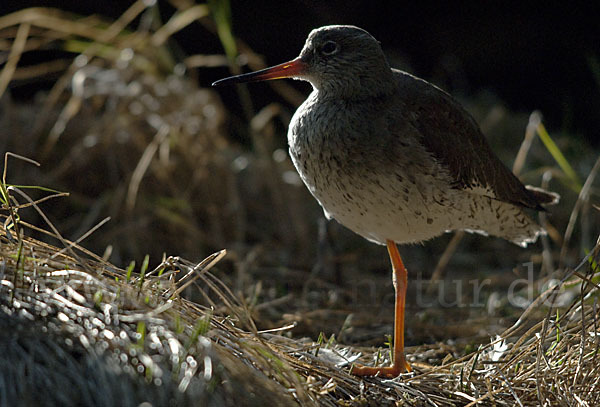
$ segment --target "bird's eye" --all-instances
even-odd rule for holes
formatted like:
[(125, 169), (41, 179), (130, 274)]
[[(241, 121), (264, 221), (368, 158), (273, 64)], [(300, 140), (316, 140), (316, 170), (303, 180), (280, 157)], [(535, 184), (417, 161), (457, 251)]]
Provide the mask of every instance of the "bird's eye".
[(337, 43), (333, 41), (328, 41), (322, 46), (321, 51), (322, 55), (331, 55), (335, 54), (338, 50), (338, 48), (339, 48)]

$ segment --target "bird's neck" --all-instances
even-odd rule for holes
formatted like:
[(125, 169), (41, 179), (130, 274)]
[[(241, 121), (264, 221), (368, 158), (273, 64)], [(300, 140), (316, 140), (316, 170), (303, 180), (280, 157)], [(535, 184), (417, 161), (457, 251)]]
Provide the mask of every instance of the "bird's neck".
[(370, 72), (364, 75), (355, 75), (351, 77), (341, 77), (336, 81), (330, 81), (327, 83), (312, 83), (313, 87), (318, 93), (319, 99), (327, 99), (331, 98), (351, 100), (361, 100), (388, 95), (394, 92), (396, 87), (392, 70), (388, 69), (377, 72)]

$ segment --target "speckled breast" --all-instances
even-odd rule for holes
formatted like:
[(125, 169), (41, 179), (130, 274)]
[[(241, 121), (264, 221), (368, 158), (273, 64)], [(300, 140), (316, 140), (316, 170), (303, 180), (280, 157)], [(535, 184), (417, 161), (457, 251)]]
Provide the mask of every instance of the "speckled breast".
[(290, 125), (288, 136), (291, 157), (304, 183), (323, 208), (326, 215), (368, 239), (383, 244), (388, 239), (401, 243), (423, 241), (440, 234), (449, 228), (453, 214), (450, 214), (453, 201), (446, 190), (449, 182), (422, 147), (416, 145), (418, 141), (409, 137), (389, 148), (380, 144), (386, 138), (374, 133), (375, 129), (383, 126), (355, 119), (365, 116), (342, 101), (320, 104), (314, 92), (295, 114)]

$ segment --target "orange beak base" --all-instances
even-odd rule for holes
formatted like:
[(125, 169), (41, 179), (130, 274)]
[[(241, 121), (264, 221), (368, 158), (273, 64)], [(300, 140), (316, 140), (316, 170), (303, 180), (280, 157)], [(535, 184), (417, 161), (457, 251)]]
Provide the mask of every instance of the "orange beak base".
[(300, 75), (306, 72), (307, 64), (299, 58), (297, 58), (291, 61), (258, 71), (225, 78), (217, 81), (212, 84), (212, 86), (231, 85), (229, 84), (239, 83), (254, 82), (271, 80), (284, 78), (288, 78)]

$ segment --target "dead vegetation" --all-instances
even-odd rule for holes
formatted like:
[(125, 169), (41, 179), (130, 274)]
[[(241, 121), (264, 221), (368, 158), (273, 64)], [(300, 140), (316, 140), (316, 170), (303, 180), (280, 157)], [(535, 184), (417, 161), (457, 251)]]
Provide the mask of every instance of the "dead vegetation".
[[(593, 243), (599, 221), (591, 199), (598, 195), (593, 187), (598, 168), (593, 152), (580, 151), (583, 158), (574, 171), (567, 161), (549, 166), (547, 150), (532, 143), (537, 134), (548, 143), (538, 116), (533, 115), (514, 168), (531, 183), (543, 173), (546, 184), (553, 176), (564, 184), (563, 214), (541, 219), (550, 232), (539, 253), (507, 247), (502, 241), (466, 238), (482, 264), (491, 264), (493, 288), (484, 292), (484, 310), (418, 308), (406, 324), (433, 336), (413, 335), (415, 343), (435, 342), (407, 349), (415, 371), (394, 380), (360, 379), (347, 374), (352, 362), (389, 363), (387, 350), (350, 347), (348, 343), (380, 345), (391, 318), (386, 312), (388, 273), (370, 273), (386, 269), (385, 258), (367, 251), (368, 245), (337, 228), (313, 224), (320, 210), (300, 185), (278, 138), (289, 117), (288, 109), (272, 104), (255, 113), (244, 90), (239, 90), (250, 148), (235, 143), (226, 130), (244, 126), (243, 119), (228, 125), (226, 110), (214, 92), (197, 86), (194, 69), (228, 63), (222, 55), (199, 55), (177, 60), (168, 46), (171, 36), (191, 24), (202, 24), (210, 41), (224, 40), (217, 8), (173, 2), (176, 11), (163, 23), (158, 23), (155, 4), (138, 0), (117, 21), (71, 15), (60, 10), (28, 9), (0, 18), (0, 47), (5, 57), (0, 75), (2, 149), (36, 159), (42, 166), (5, 156), (0, 217), (4, 225), (0, 235), (0, 343), (0, 405), (116, 405), (137, 405), (145, 400), (155, 405), (429, 405), (433, 406), (496, 405), (598, 405), (598, 250)], [(535, 276), (540, 288), (524, 312), (509, 307), (503, 293), (514, 277), (505, 270), (528, 260), (543, 270)], [(9, 90), (12, 83), (52, 78), (52, 88), (26, 104), (13, 100)], [(506, 114), (484, 107), (483, 126), (493, 134)], [(433, 278), (444, 282), (443, 272), (461, 237), (455, 237), (440, 261)], [(420, 248), (405, 248), (420, 268), (431, 268), (431, 254)], [(22, 64), (23, 55), (57, 50), (57, 57), (38, 64)], [(233, 45), (254, 69), (262, 61), (239, 40)], [(283, 99), (297, 104), (300, 95), (281, 83), (273, 85)], [(461, 277), (473, 276), (473, 254), (454, 260), (467, 269)], [(203, 260), (196, 264), (162, 252)], [(537, 162), (536, 169), (527, 171), (526, 158)], [(441, 253), (444, 241), (427, 245)], [(579, 182), (576, 173), (589, 174), (585, 183)], [(556, 150), (574, 148), (563, 140)], [(141, 264), (123, 267), (133, 257)], [(374, 290), (364, 299), (363, 286)]]
[[(371, 363), (388, 363), (385, 352), (355, 349), (332, 342), (314, 342), (289, 338), (283, 335), (290, 327), (258, 332), (248, 309), (210, 270), (226, 253), (217, 252), (196, 265), (175, 257), (165, 258), (156, 268), (149, 270), (146, 263), (139, 268), (120, 269), (54, 233), (46, 233), (66, 245), (61, 249), (25, 236), (32, 226), (17, 218), (19, 210), (30, 203), (19, 204), (21, 193), (10, 187), (2, 218), (5, 228), (0, 234), (0, 318), (3, 353), (0, 362), (4, 405), (31, 404), (66, 405), (137, 405), (145, 400), (158, 405), (282, 405), (298, 403), (302, 405), (424, 405), (441, 406), (486, 405), (598, 405), (599, 401), (598, 349), (597, 261), (600, 244), (576, 268), (569, 270), (564, 279), (540, 295), (512, 327), (475, 351), (457, 359), (451, 355), (458, 350), (448, 346), (416, 347), (409, 350), (415, 372), (391, 381), (374, 378), (361, 379), (348, 374), (350, 364), (358, 359)], [(563, 307), (554, 307), (554, 299), (565, 289), (578, 291), (577, 297)], [(193, 283), (204, 298), (198, 304), (181, 297), (182, 291)], [(447, 354), (439, 365), (427, 364), (437, 353)], [(547, 315), (540, 320), (529, 318), (542, 308)]]

